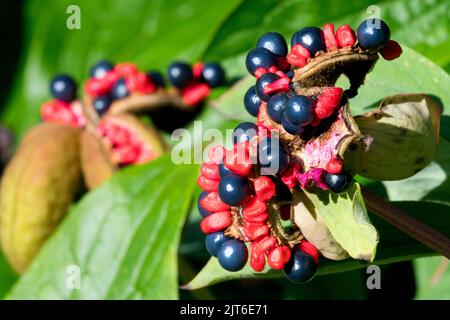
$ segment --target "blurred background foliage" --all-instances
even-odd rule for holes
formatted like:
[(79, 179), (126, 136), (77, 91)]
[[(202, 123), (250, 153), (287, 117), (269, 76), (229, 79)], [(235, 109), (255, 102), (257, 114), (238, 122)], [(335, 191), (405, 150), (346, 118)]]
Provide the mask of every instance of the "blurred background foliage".
[[(60, 72), (71, 74), (80, 82), (86, 79), (89, 66), (100, 59), (135, 62), (140, 69), (157, 69), (164, 71), (171, 61), (178, 59), (194, 62), (200, 60), (217, 60), (223, 63), (231, 80), (245, 76), (244, 58), (247, 51), (253, 47), (259, 35), (268, 31), (277, 31), (289, 38), (292, 33), (305, 26), (312, 25), (323, 26), (327, 21), (339, 25), (345, 23), (355, 27), (366, 17), (373, 13), (366, 10), (374, 4), (380, 9), (381, 17), (391, 26), (392, 38), (422, 54), (450, 73), (450, 1), (433, 0), (359, 1), (331, 0), (299, 0), (295, 1), (259, 0), (235, 0), (223, 1), (181, 0), (77, 1), (53, 0), (45, 1), (32, 0), (3, 3), (0, 12), (0, 27), (4, 41), (0, 77), (0, 120), (19, 137), (29, 128), (39, 121), (39, 105), (49, 98), (47, 84), (53, 75)], [(439, 256), (382, 266), (382, 290), (368, 291), (365, 284), (366, 276), (363, 270), (359, 270), (318, 277), (305, 286), (292, 285), (283, 279), (233, 281), (192, 292), (180, 291), (181, 298), (268, 298), (295, 299), (367, 299), (401, 298), (434, 299), (450, 299), (450, 272), (446, 261)], [(198, 215), (194, 205), (183, 230), (179, 254), (179, 281), (186, 284), (208, 259), (198, 227)], [(238, 121), (225, 118), (211, 108), (206, 108), (198, 119), (207, 119), (209, 127), (232, 128)], [(0, 296), (4, 295), (18, 278), (0, 255)], [(66, 29), (67, 7), (75, 3), (81, 8), (81, 30)], [(418, 79), (410, 75), (418, 83), (430, 81), (426, 77)], [(218, 97), (223, 92), (215, 92)], [(30, 275), (28, 283), (34, 279)]]

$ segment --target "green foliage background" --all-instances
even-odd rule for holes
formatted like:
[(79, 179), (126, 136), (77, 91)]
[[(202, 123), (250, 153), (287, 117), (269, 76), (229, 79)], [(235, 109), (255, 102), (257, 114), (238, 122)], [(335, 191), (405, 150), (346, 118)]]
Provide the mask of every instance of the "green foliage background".
[[(1, 120), (19, 136), (39, 121), (39, 105), (49, 98), (47, 84), (54, 73), (67, 72), (80, 81), (85, 79), (90, 65), (102, 57), (116, 61), (133, 61), (139, 68), (164, 70), (173, 59), (182, 59), (192, 62), (199, 60), (218, 60), (224, 64), (231, 79), (245, 76), (244, 57), (261, 33), (268, 31), (278, 31), (288, 37), (297, 30), (308, 25), (321, 26), (327, 22), (357, 26), (367, 15), (368, 5), (379, 5), (382, 17), (391, 26), (392, 38), (409, 47), (398, 61), (388, 63), (380, 61), (358, 97), (351, 102), (354, 113), (364, 112), (383, 97), (396, 92), (424, 92), (436, 95), (445, 106), (440, 147), (436, 160), (423, 172), (407, 181), (380, 183), (360, 179), (371, 189), (407, 208), (414, 214), (449, 235), (450, 149), (450, 92), (450, 29), (449, 22), (450, 2), (435, 0), (360, 1), (330, 0), (307, 1), (243, 0), (216, 1), (190, 0), (69, 1), (63, 0), (40, 1), (33, 0), (2, 9), (2, 20), (10, 29), (11, 48), (3, 53), (1, 105)], [(29, 270), (20, 278), (11, 271), (4, 259), (0, 255), (0, 295), (10, 298), (117, 299), (235, 298), (238, 291), (242, 297), (300, 299), (329, 298), (363, 298), (407, 297), (443, 299), (450, 299), (450, 269), (445, 270), (436, 283), (432, 281), (441, 257), (421, 258), (414, 261), (415, 277), (409, 262), (383, 266), (385, 288), (379, 293), (365, 290), (365, 274), (355, 265), (348, 267), (339, 265), (327, 275), (319, 276), (306, 286), (295, 286), (269, 273), (270, 280), (239, 280), (189, 292), (179, 290), (178, 285), (189, 281), (208, 260), (199, 229), (194, 197), (199, 191), (195, 184), (198, 165), (174, 166), (167, 155), (153, 163), (124, 170), (101, 188), (87, 195), (71, 211), (69, 215), (48, 242)], [(249, 82), (245, 80), (229, 92), (211, 103), (200, 115), (204, 128), (233, 128), (239, 120), (247, 119), (240, 99)], [(384, 262), (402, 261), (431, 253), (391, 227), (382, 228), (381, 241), (388, 238), (385, 252), (390, 258)], [(66, 25), (66, 8), (75, 3), (81, 8), (81, 30), (67, 30)], [(68, 290), (66, 285), (68, 265), (77, 265), (81, 267), (82, 285), (80, 290)], [(230, 275), (216, 275), (212, 282), (226, 279)], [(218, 91), (213, 94), (218, 98), (224, 91)]]

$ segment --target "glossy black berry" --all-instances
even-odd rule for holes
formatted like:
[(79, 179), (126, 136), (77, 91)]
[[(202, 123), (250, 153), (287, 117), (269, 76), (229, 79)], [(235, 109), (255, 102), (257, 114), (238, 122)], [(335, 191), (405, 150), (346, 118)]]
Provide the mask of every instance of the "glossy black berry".
[(251, 75), (255, 75), (255, 71), (259, 68), (263, 68), (267, 69), (272, 66), (276, 65), (276, 60), (274, 54), (268, 50), (264, 48), (256, 48), (251, 50), (248, 54), (246, 58), (246, 66), (248, 71)]
[(101, 96), (94, 99), (93, 102), (93, 106), (99, 116), (103, 115), (109, 108), (112, 102), (112, 98), (108, 95), (104, 95), (106, 96)]
[(221, 178), (218, 189), (218, 193), (222, 201), (231, 206), (237, 206), (241, 204), (250, 194), (250, 189), (248, 179), (244, 177), (234, 174), (230, 174), (222, 178)]
[(353, 181), (353, 177), (346, 171), (344, 171), (340, 174), (335, 174), (327, 173), (325, 176), (325, 182), (328, 187), (332, 192), (337, 193), (341, 193), (346, 191), (352, 183)]
[(157, 71), (151, 71), (147, 73), (147, 74), (151, 81), (159, 88), (164, 88), (165, 86), (165, 81), (161, 73)]
[(113, 70), (114, 66), (112, 63), (106, 60), (103, 60), (96, 63), (96, 64), (92, 66), (89, 72), (89, 75), (92, 77), (97, 78), (101, 78), (105, 76), (107, 72)]
[(251, 86), (247, 91), (244, 97), (244, 105), (248, 113), (253, 116), (256, 117), (258, 116), (259, 110), (260, 107), (262, 102), (261, 100), (256, 93), (255, 86)]
[(233, 132), (233, 142), (234, 144), (249, 141), (254, 137), (258, 135), (258, 127), (256, 124), (248, 122), (243, 122), (236, 126)]
[(218, 231), (220, 232), (217, 232), (206, 235), (205, 240), (205, 244), (206, 248), (210, 255), (214, 256), (218, 256), (217, 255), (222, 244), (232, 238), (225, 236), (223, 231)]
[(206, 210), (200, 205), (200, 201), (205, 197), (207, 196), (208, 192), (204, 192), (206, 191), (202, 192), (198, 198), (197, 205), (198, 210), (201, 216), (204, 217), (205, 217), (211, 214), (212, 213)]
[(193, 79), (193, 74), (192, 69), (188, 64), (181, 62), (175, 62), (170, 65), (168, 69), (168, 74), (170, 83), (174, 86), (178, 88), (183, 88), (187, 86), (189, 82)]
[(305, 130), (304, 127), (300, 126), (301, 125), (294, 124), (289, 121), (287, 117), (286, 113), (285, 111), (282, 115), (281, 123), (284, 129), (289, 133), (293, 135), (301, 135), (304, 131)]
[(295, 46), (296, 44), (300, 44), (309, 51), (313, 58), (318, 51), (326, 51), (326, 47), (323, 33), (321, 29), (316, 27), (307, 27), (300, 30), (294, 34), (291, 40), (291, 46)]
[(204, 66), (202, 74), (202, 79), (210, 86), (208, 87), (214, 88), (219, 86), (223, 84), (225, 80), (225, 73), (223, 68), (217, 63), (205, 63)]
[(276, 94), (269, 99), (267, 103), (267, 112), (271, 119), (277, 123), (281, 123), (281, 121), (282, 115), (286, 107), (286, 104), (288, 100), (288, 96), (285, 92), (281, 92)]
[(221, 178), (222, 178), (228, 175), (234, 173), (226, 167), (223, 162), (219, 164), (219, 174)]
[(357, 37), (359, 45), (363, 48), (373, 50), (378, 49), (382, 47), (387, 43), (390, 38), (390, 29), (386, 23), (382, 20), (374, 18), (375, 19), (367, 19), (361, 23), (357, 30)]
[(225, 269), (233, 272), (241, 270), (245, 265), (247, 261), (248, 257), (248, 250), (246, 246), (240, 241), (235, 239), (232, 239), (225, 242), (221, 245), (217, 254), (217, 258), (220, 265)]
[(265, 175), (274, 175), (282, 171), (287, 167), (289, 160), (288, 155), (281, 144), (277, 138), (265, 138), (260, 141), (258, 148), (258, 157), (259, 163), (261, 167), (261, 173)]
[(70, 102), (74, 100), (76, 96), (77, 87), (74, 79), (69, 76), (65, 75), (58, 75), (51, 80), (50, 87), (50, 92), (52, 96), (56, 99), (67, 102)]
[(281, 79), (279, 78), (281, 77), (274, 73), (266, 73), (260, 77), (257, 81), (255, 86), (257, 95), (262, 101), (267, 102), (270, 98), (272, 96), (264, 93), (264, 88), (275, 81)]
[(304, 252), (297, 250), (291, 257), (290, 261), (284, 265), (284, 272), (287, 278), (291, 281), (297, 283), (303, 283), (307, 282), (313, 278), (317, 270), (317, 266), (315, 262), (312, 257)]
[(256, 47), (261, 47), (265, 48), (270, 51), (274, 54), (276, 55), (285, 57), (287, 55), (288, 51), (287, 44), (285, 39), (280, 33), (274, 32), (270, 32), (261, 36), (258, 41)]
[(287, 103), (285, 112), (288, 120), (292, 123), (297, 125), (304, 126), (308, 125), (313, 120), (314, 102), (311, 98), (303, 95), (295, 95), (290, 98)]
[(124, 78), (120, 78), (113, 86), (111, 90), (111, 95), (113, 99), (121, 99), (127, 97), (129, 94), (128, 88), (127, 88), (125, 79)]

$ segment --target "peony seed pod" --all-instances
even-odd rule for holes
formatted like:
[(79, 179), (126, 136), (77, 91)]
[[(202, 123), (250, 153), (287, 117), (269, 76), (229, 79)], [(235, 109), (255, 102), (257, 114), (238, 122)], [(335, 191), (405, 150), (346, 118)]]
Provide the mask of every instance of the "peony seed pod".
[(83, 132), (81, 142), (81, 160), (83, 173), (87, 187), (90, 189), (96, 188), (107, 179), (122, 166), (133, 164), (139, 164), (154, 160), (162, 154), (166, 149), (165, 145), (156, 131), (151, 127), (142, 123), (137, 117), (129, 114), (120, 114), (116, 115), (106, 115), (102, 117), (94, 132)]
[(5, 171), (1, 185), (0, 204), (0, 235), (3, 252), (15, 270), (20, 273), (24, 272), (47, 238), (66, 214), (70, 205), (82, 187), (82, 179), (79, 155), (80, 146), (79, 141), (81, 129), (53, 123), (43, 123), (30, 130), (23, 140), (17, 152), (11, 160)]
[(427, 166), (432, 160), (435, 154), (439, 140), (439, 123), (442, 112), (442, 108), (428, 96), (424, 94), (400, 94), (383, 99), (379, 109), (354, 118), (363, 136), (361, 143), (354, 145), (345, 156), (346, 163), (354, 172), (366, 177), (379, 180), (399, 180), (413, 176)]

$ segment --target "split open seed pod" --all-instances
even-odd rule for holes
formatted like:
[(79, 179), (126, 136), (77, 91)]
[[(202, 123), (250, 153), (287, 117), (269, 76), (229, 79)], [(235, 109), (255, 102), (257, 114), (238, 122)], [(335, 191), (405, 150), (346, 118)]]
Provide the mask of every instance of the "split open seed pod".
[(91, 189), (97, 187), (112, 175), (116, 171), (123, 166), (130, 164), (138, 164), (147, 162), (156, 159), (167, 149), (157, 132), (151, 127), (143, 123), (135, 116), (128, 114), (119, 114), (117, 115), (106, 115), (100, 119), (95, 129), (83, 133), (81, 141), (81, 162), (86, 185)]

